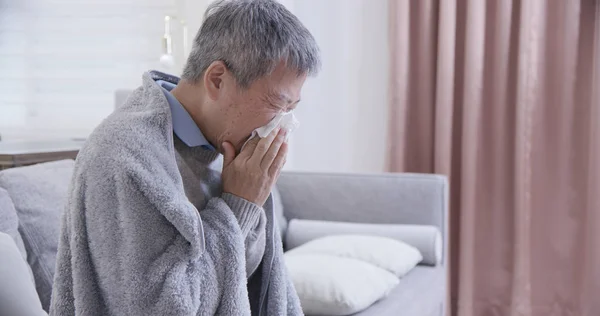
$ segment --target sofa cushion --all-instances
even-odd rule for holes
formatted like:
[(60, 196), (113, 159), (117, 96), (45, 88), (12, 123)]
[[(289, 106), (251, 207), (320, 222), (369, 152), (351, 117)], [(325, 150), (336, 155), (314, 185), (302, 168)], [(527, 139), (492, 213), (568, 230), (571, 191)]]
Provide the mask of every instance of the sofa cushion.
[(308, 315), (349, 315), (365, 309), (378, 300), (384, 297), (398, 284), (399, 280), (394, 274), (368, 263), (355, 259), (319, 254), (295, 254), (285, 253), (285, 259), (290, 277), (299, 296), (303, 312)]
[(19, 220), (14, 206), (12, 201), (6, 190), (0, 188), (0, 232), (4, 233), (10, 236), (13, 240), (16, 246), (24, 259), (27, 260), (27, 253), (21, 236), (18, 231)]
[(8, 192), (13, 202), (19, 218), (19, 231), (22, 237), (28, 254), (27, 259), (33, 273), (39, 297), (45, 310), (49, 308), (55, 264), (60, 228), (60, 218), (66, 203), (69, 185), (75, 161), (65, 160), (6, 170), (0, 173), (0, 186)]
[(418, 249), (403, 242), (390, 238), (377, 236), (357, 235), (333, 235), (316, 239), (287, 252), (291, 255), (304, 254), (323, 254), (359, 260), (374, 265), (387, 271), (399, 277), (402, 277), (415, 267), (423, 258)]
[(430, 265), (437, 265), (441, 263), (442, 259), (443, 240), (437, 227), (430, 225), (381, 224), (353, 223), (347, 222), (325, 221), (296, 219), (292, 219), (289, 223), (286, 235), (286, 246), (288, 250), (315, 239), (330, 235), (349, 234), (369, 235), (386, 237), (398, 240), (410, 245), (418, 249), (424, 258), (421, 264)]
[(28, 266), (14, 242), (11, 236), (4, 233), (0, 233), (0, 257), (2, 260), (0, 266), (0, 315), (22, 315), (41, 316), (46, 314), (43, 310), (35, 289), (35, 286), (30, 277)]
[(377, 302), (367, 309), (354, 315), (355, 316), (388, 316), (407, 315), (440, 316), (444, 315), (445, 306), (444, 305), (446, 293), (446, 268), (441, 266), (434, 267), (424, 266), (417, 266), (407, 274), (389, 294), (386, 298)]

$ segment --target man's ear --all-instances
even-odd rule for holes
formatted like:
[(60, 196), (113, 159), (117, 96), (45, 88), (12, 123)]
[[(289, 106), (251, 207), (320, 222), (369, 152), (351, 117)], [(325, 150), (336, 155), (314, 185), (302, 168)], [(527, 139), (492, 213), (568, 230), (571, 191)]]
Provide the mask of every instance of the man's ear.
[(213, 100), (217, 99), (224, 84), (225, 76), (227, 74), (228, 70), (224, 62), (220, 61), (213, 61), (206, 70), (204, 74), (204, 83), (206, 91), (209, 97)]

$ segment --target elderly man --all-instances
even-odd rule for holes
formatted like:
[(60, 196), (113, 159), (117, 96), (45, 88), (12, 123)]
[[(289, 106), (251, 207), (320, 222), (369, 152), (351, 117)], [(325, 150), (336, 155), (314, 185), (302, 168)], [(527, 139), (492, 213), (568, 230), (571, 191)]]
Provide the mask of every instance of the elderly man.
[[(274, 0), (235, 0), (216, 2), (207, 9), (204, 22), (196, 37), (181, 79), (157, 72), (143, 74), (143, 85), (134, 91), (127, 101), (93, 132), (77, 159), (68, 206), (63, 219), (51, 307), (51, 315), (302, 315), (299, 301), (284, 265), (281, 238), (277, 232), (270, 192), (287, 157), (286, 129), (277, 127), (282, 117), (297, 106), (306, 76), (315, 74), (319, 67), (319, 53), (314, 38), (295, 16)], [(266, 125), (272, 132), (251, 139), (255, 130)], [(223, 154), (222, 171), (218, 166)]]

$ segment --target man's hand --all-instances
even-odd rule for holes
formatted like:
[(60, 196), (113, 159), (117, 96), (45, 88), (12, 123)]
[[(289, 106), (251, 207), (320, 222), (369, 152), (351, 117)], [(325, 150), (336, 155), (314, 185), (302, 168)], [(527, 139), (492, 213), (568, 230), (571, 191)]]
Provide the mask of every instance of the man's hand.
[(223, 192), (232, 194), (245, 199), (258, 205), (263, 206), (267, 199), (271, 191), (273, 185), (278, 178), (282, 167), (285, 164), (288, 147), (285, 141), (286, 135), (285, 129), (280, 130), (276, 129), (266, 137), (262, 139), (257, 138), (250, 141), (244, 148), (239, 155), (235, 156), (235, 150), (232, 144), (228, 142), (222, 144), (224, 155), (224, 163), (222, 175)]

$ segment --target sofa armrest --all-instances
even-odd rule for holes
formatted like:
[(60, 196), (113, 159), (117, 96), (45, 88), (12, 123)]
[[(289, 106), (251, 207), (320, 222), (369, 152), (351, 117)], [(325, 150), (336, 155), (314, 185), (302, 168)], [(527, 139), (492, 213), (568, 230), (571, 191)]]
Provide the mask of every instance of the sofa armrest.
[(442, 263), (446, 263), (448, 239), (448, 185), (447, 178), (441, 175), (396, 173), (378, 174), (351, 174), (288, 172), (283, 172), (277, 184), (282, 198), (285, 214), (288, 220), (296, 218), (302, 219), (366, 223), (430, 225), (437, 226), (442, 234), (444, 247)]

